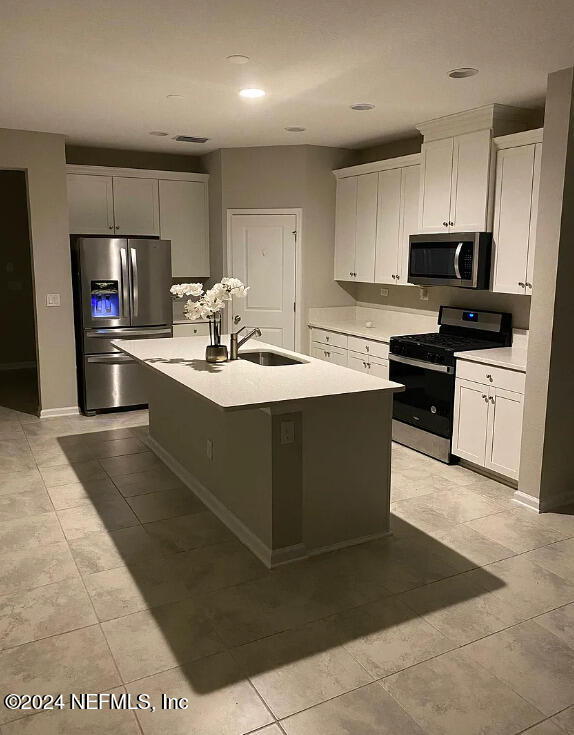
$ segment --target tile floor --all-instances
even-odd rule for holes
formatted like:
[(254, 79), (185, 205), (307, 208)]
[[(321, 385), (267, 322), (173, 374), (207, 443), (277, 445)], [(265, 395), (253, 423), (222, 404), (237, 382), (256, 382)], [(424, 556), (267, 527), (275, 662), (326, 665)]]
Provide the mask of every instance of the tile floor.
[[(31, 713), (0, 708), (1, 735), (43, 735), (81, 733), (233, 735), (423, 735), (557, 735), (574, 732), (574, 516), (566, 512), (539, 516), (511, 504), (511, 489), (461, 468), (444, 466), (400, 446), (393, 447), (392, 537), (268, 572), (146, 448), (146, 412), (42, 420), (0, 408), (0, 692), (24, 693), (107, 692), (118, 697), (146, 693), (159, 708), (155, 712), (112, 709)], [(189, 699), (188, 710), (159, 709), (161, 694)]]

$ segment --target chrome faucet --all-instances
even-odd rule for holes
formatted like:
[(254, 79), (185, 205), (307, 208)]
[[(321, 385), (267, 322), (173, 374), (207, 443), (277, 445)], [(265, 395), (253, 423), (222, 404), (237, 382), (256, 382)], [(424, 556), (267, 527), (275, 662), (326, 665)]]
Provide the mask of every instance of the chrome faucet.
[(246, 336), (239, 340), (239, 334), (248, 327), (244, 326), (235, 333), (231, 333), (230, 340), (230, 360), (234, 360), (238, 359), (238, 349), (250, 339), (254, 337), (261, 337), (261, 330), (257, 327), (253, 328)]

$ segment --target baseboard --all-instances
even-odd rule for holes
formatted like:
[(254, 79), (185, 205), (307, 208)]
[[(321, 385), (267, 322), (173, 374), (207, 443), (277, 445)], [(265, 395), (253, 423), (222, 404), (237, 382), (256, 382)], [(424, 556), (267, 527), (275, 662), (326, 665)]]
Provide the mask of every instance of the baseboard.
[(25, 362), (4, 363), (0, 363), (0, 371), (14, 370), (23, 369), (36, 368), (36, 361), (23, 361)]
[(151, 435), (145, 440), (148, 446), (168, 467), (216, 516), (258, 558), (269, 568), (307, 557), (307, 553), (303, 544), (273, 550), (265, 544), (233, 513), (218, 500), (213, 493), (209, 490), (159, 443)]
[(343, 541), (328, 545), (307, 550), (307, 554), (309, 557), (331, 552), (373, 541), (392, 536), (393, 532), (390, 530)]
[(512, 498), (512, 502), (518, 505), (522, 506), (539, 513), (541, 512), (540, 506), (539, 499), (521, 491), (516, 490)]
[(61, 417), (78, 415), (80, 412), (78, 406), (68, 406), (70, 407), (65, 407), (49, 409), (42, 409), (40, 412), (40, 418)]
[(555, 496), (549, 501), (542, 501), (538, 498), (517, 490), (513, 497), (513, 502), (517, 504), (539, 513), (549, 512), (562, 506), (574, 503), (574, 492), (567, 491)]

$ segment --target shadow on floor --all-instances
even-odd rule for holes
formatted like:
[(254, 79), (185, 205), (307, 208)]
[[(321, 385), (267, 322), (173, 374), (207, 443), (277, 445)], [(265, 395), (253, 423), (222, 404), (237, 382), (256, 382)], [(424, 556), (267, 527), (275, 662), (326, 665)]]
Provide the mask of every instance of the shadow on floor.
[[(455, 587), (448, 598), (430, 594), (423, 597), (424, 614), (487, 594), (504, 586), (502, 581), (429, 535), (400, 519), (394, 519), (394, 536), (268, 570), (220, 524), (202, 504), (150, 455), (147, 469), (123, 473), (133, 461), (107, 455), (106, 443), (126, 439), (126, 429), (58, 437), (58, 442), (71, 463), (78, 461), (85, 446), (94, 460), (102, 446), (100, 461), (114, 484), (103, 497), (100, 485), (92, 480), (82, 483), (106, 531), (69, 541), (99, 616), (125, 683), (177, 666), (181, 667), (192, 688), (201, 695), (344, 646), (347, 651), (373, 648), (368, 673), (377, 678), (460, 645), (420, 618), (408, 599), (399, 599), (396, 595), (474, 569), (472, 582)], [(189, 501), (155, 519), (149, 511), (161, 501), (160, 494), (183, 493)]]

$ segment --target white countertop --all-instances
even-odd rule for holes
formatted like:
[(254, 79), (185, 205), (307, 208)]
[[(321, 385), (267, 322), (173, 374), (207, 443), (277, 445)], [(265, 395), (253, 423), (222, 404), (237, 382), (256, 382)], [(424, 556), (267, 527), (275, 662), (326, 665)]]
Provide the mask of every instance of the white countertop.
[(456, 352), (455, 357), (457, 358), (488, 365), (510, 369), (522, 372), (526, 372), (527, 351), (524, 347), (515, 347), (513, 346), (470, 351)]
[(113, 344), (148, 367), (166, 376), (225, 410), (259, 408), (279, 403), (355, 393), (399, 391), (405, 389), (402, 385), (257, 341), (251, 340), (239, 353), (265, 349), (302, 360), (302, 364), (283, 366), (261, 366), (245, 360), (239, 360), (216, 364), (210, 364), (205, 361), (205, 350), (208, 340), (204, 337), (180, 337), (176, 338), (136, 340), (114, 340)]
[(355, 320), (333, 319), (334, 320), (324, 319), (310, 319), (308, 323), (308, 327), (314, 327), (326, 330), (369, 339), (386, 343), (389, 343), (391, 336), (421, 333), (421, 330), (416, 328), (412, 329), (398, 327), (394, 329), (387, 327), (382, 327), (375, 324), (373, 327), (367, 327), (364, 321)]

